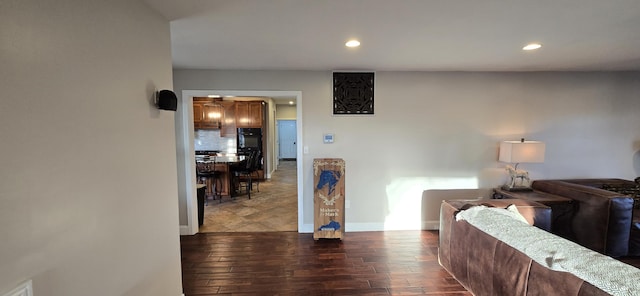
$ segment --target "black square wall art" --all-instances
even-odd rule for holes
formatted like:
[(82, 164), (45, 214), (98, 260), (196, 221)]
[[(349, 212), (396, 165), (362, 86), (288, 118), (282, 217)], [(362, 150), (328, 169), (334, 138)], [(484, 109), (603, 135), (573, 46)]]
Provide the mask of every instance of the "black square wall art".
[(333, 115), (369, 115), (374, 114), (374, 72), (333, 72)]

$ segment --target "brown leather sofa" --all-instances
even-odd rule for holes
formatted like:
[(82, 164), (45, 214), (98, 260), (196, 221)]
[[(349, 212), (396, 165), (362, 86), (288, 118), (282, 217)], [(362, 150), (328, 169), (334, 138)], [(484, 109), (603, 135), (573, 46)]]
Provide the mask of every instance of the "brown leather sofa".
[(573, 199), (573, 211), (570, 219), (566, 220), (566, 225), (555, 225), (554, 228), (562, 228), (563, 232), (568, 234), (566, 238), (595, 251), (614, 257), (629, 256), (640, 256), (640, 210), (634, 210), (634, 199), (630, 196), (601, 188), (612, 188), (635, 187), (636, 182), (619, 179), (568, 179), (566, 180), (537, 180), (533, 182), (531, 187), (535, 190)]
[(539, 226), (548, 231), (551, 219), (551, 212), (549, 207), (538, 203), (521, 200), (479, 200), (471, 201), (458, 200), (454, 201), (444, 201), (441, 206), (439, 260), (441, 265), (459, 281), (464, 287), (475, 295), (609, 295), (604, 291), (568, 272), (555, 271), (539, 264), (523, 253), (477, 228), (465, 221), (455, 221), (455, 213), (472, 205), (480, 204), (497, 207), (506, 207), (511, 204), (515, 204), (518, 210), (530, 224)]

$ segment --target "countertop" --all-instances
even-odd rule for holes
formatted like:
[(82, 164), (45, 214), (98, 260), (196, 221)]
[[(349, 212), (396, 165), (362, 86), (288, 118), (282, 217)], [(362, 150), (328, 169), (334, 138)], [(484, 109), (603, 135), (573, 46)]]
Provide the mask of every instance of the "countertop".
[(207, 158), (205, 157), (196, 157), (196, 161), (198, 162), (209, 163), (236, 163), (244, 159), (244, 156), (238, 156), (235, 155), (231, 156), (211, 156)]

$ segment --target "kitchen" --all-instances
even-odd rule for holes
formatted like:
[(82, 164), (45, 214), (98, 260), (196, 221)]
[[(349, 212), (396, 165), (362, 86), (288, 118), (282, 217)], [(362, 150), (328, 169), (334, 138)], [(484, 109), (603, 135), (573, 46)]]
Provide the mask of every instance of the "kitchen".
[[(243, 91), (221, 90), (180, 90), (183, 100), (180, 101), (176, 115), (176, 132), (179, 178), (178, 186), (184, 193), (179, 196), (181, 234), (186, 235), (202, 232), (215, 232), (238, 231), (242, 229), (255, 231), (254, 226), (238, 227), (236, 223), (244, 218), (227, 217), (228, 213), (247, 213), (239, 207), (249, 204), (262, 205), (267, 204), (285, 212), (286, 215), (279, 214), (277, 221), (287, 220), (286, 224), (293, 223), (292, 229), (299, 229), (302, 219), (297, 219), (303, 205), (301, 191), (303, 187), (299, 184), (303, 170), (301, 162), (288, 156), (284, 166), (278, 154), (283, 144), (279, 138), (280, 133), (277, 123), (281, 121), (293, 122), (293, 126), (298, 128), (292, 130), (294, 143), (285, 143), (287, 147), (292, 144), (298, 160), (302, 153), (302, 139), (299, 125), (301, 121), (302, 95), (300, 91)], [(253, 190), (251, 199), (244, 195), (238, 196), (234, 199), (228, 196), (223, 196), (223, 202), (208, 200), (204, 210), (204, 225), (199, 225), (199, 216), (195, 153), (197, 143), (196, 134), (201, 127), (195, 128), (193, 107), (194, 98), (200, 100), (213, 99), (224, 106), (224, 121), (221, 120), (220, 129), (208, 129), (210, 134), (217, 135), (218, 139), (226, 138), (227, 151), (223, 151), (222, 141), (219, 149), (208, 147), (198, 151), (216, 150), (233, 153), (232, 145), (237, 145), (237, 130), (235, 139), (231, 132), (225, 133), (225, 129), (233, 131), (236, 120), (235, 101), (265, 101), (263, 119), (264, 124), (263, 135), (264, 154), (262, 160), (264, 180)], [(293, 201), (293, 207), (279, 203)], [(211, 94), (221, 95), (217, 98), (207, 98)], [(273, 212), (261, 208), (260, 212)], [(289, 212), (293, 215), (293, 219), (288, 219)], [(292, 165), (292, 172), (285, 169)], [(293, 173), (293, 180), (288, 176)]]
[[(252, 182), (264, 180), (265, 176), (262, 158), (266, 153), (266, 104), (264, 98), (222, 98), (218, 96), (193, 97), (194, 149), (196, 154), (197, 182), (206, 184), (205, 195), (207, 199), (220, 199), (238, 196), (241, 181), (245, 183), (243, 192), (250, 196)], [(238, 178), (237, 171), (251, 167), (246, 165), (248, 159), (255, 163), (255, 169), (244, 175), (244, 178)], [(255, 160), (249, 157), (256, 156)], [(251, 181), (247, 182), (250, 176)]]

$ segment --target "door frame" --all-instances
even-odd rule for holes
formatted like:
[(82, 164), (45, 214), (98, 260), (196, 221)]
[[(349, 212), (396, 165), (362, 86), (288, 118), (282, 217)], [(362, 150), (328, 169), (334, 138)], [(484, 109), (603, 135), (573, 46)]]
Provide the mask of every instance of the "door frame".
[(250, 97), (296, 97), (296, 141), (298, 144), (296, 148), (298, 212), (298, 232), (304, 231), (303, 190), (303, 176), (304, 168), (302, 158), (303, 154), (302, 135), (302, 91), (271, 91), (249, 90), (183, 90), (180, 104), (176, 118), (176, 138), (178, 153), (177, 165), (178, 169), (178, 180), (185, 182), (183, 191), (177, 197), (184, 196), (186, 200), (187, 225), (180, 225), (180, 235), (192, 235), (198, 233), (199, 227), (197, 213), (197, 197), (195, 171), (194, 129), (193, 120), (193, 97), (204, 97), (213, 93), (223, 96)]

